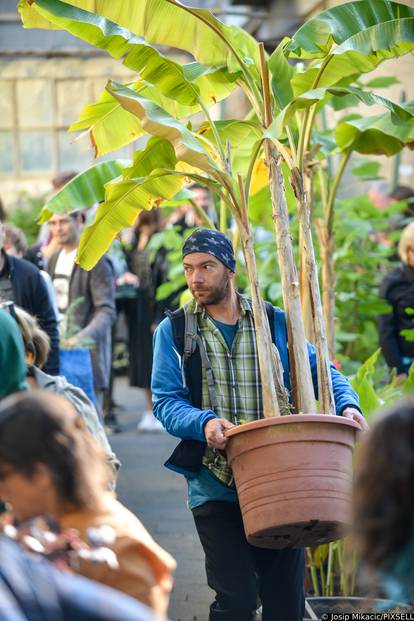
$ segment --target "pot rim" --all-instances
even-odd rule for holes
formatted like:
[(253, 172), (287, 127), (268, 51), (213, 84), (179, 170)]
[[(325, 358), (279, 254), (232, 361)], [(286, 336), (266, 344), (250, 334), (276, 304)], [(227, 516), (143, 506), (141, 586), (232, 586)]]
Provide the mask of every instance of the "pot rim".
[(224, 435), (229, 438), (235, 435), (243, 432), (275, 425), (280, 425), (292, 423), (302, 423), (306, 422), (315, 423), (322, 423), (324, 422), (342, 425), (352, 427), (356, 430), (362, 432), (362, 429), (358, 423), (352, 419), (347, 418), (340, 415), (316, 414), (292, 414), (288, 415), (269, 417), (241, 424), (225, 431)]

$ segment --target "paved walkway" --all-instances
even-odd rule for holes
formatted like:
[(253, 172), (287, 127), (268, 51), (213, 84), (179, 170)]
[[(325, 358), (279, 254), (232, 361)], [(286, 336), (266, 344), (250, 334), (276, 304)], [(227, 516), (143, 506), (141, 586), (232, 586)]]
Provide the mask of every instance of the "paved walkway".
[(207, 621), (209, 605), (213, 598), (212, 591), (206, 586), (203, 553), (196, 534), (191, 514), (186, 505), (186, 486), (184, 478), (169, 471), (162, 465), (178, 441), (165, 433), (137, 433), (136, 425), (145, 406), (142, 390), (129, 388), (124, 378), (117, 378), (115, 386), (115, 401), (125, 407), (119, 418), (123, 431), (110, 437), (110, 441), (122, 464), (117, 489), (120, 500), (139, 517), (156, 541), (174, 556), (178, 564), (175, 576), (175, 586), (172, 594), (169, 612), (170, 621)]

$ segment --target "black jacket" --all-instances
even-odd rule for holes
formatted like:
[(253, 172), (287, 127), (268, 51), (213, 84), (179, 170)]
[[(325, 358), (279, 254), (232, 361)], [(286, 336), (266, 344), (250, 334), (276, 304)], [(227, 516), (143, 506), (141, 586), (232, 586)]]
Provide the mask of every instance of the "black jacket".
[(34, 265), (27, 261), (22, 259), (18, 259), (4, 253), (7, 262), (9, 274), (12, 283), (15, 303), (29, 313), (37, 318), (40, 326), (49, 336), (51, 348), (48, 359), (44, 367), (44, 371), (51, 375), (59, 375), (59, 337), (57, 320), (52, 303), (47, 288), (46, 284), (40, 272)]
[(414, 316), (407, 313), (405, 309), (410, 308), (414, 309), (414, 269), (403, 263), (401, 266), (391, 271), (384, 279), (380, 288), (380, 295), (392, 308), (388, 314), (380, 316), (378, 322), (380, 344), (385, 360), (390, 368), (396, 368), (398, 373), (406, 372), (406, 365), (401, 361), (403, 357), (414, 358), (414, 342), (408, 341), (400, 335), (401, 330), (408, 329), (414, 329)]

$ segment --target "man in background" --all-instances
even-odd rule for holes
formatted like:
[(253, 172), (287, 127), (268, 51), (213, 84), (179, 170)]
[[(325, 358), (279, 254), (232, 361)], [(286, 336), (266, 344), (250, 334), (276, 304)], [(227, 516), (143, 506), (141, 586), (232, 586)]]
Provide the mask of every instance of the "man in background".
[[(58, 308), (62, 322), (68, 319), (68, 308), (73, 316), (72, 324), (78, 331), (65, 341), (65, 345), (70, 348), (81, 347), (86, 338), (93, 342), (91, 354), (95, 395), (100, 408), (102, 408), (104, 392), (109, 383), (111, 360), (111, 328), (116, 316), (115, 307), (115, 289), (114, 276), (110, 262), (106, 257), (101, 258), (92, 270), (86, 271), (75, 263), (75, 259), (83, 222), (82, 215), (78, 212), (70, 214), (54, 214), (49, 221), (51, 232), (61, 246), (61, 250), (52, 255), (47, 265), (47, 270), (51, 277), (56, 294)], [(70, 308), (76, 300), (76, 307)]]
[(56, 315), (51, 298), (48, 292), (46, 283), (38, 268), (29, 262), (6, 253), (4, 246), (4, 226), (0, 221), (0, 301), (13, 301), (19, 306), (38, 319), (39, 325), (50, 337), (51, 350), (43, 371), (51, 375), (59, 375), (59, 335)]

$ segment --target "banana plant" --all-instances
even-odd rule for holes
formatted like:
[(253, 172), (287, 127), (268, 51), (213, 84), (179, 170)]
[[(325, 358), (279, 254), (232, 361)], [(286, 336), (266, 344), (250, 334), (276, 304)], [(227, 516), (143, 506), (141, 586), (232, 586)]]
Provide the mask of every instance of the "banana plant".
[[(87, 130), (99, 149), (108, 149), (110, 141), (105, 145), (105, 111), (99, 116), (98, 106), (104, 104), (125, 125), (131, 124), (132, 132), (124, 131), (122, 140), (134, 139), (139, 131), (152, 137), (146, 148), (137, 153), (132, 166), (124, 170), (121, 178), (106, 184), (104, 202), (98, 210), (94, 224), (86, 230), (80, 245), (78, 258), (84, 267), (91, 268), (120, 229), (131, 224), (139, 211), (169, 199), (189, 180), (195, 180), (212, 189), (231, 212), (239, 230), (251, 288), (263, 389), (265, 417), (279, 414), (276, 396), (281, 381), (280, 368), (271, 340), (260, 294), (249, 211), (251, 191), (260, 159), (266, 159), (284, 298), (287, 317), (295, 411), (316, 411), (301, 310), (298, 279), (290, 236), (283, 167), (290, 170), (290, 183), (295, 193), (311, 301), (312, 321), (317, 346), (320, 408), (325, 412), (333, 412), (328, 355), (312, 236), (309, 199), (310, 187), (307, 168), (316, 112), (335, 97), (353, 96), (366, 105), (380, 104), (389, 110), (393, 123), (412, 123), (413, 113), (410, 108), (396, 104), (352, 84), (361, 75), (371, 70), (385, 59), (412, 51), (414, 8), (384, 0), (362, 0), (333, 8), (310, 20), (290, 39), (285, 39), (269, 58), (263, 47), (241, 29), (224, 25), (207, 11), (185, 6), (174, 0), (156, 0), (156, 11), (151, 0), (124, 0), (122, 4), (106, 0), (20, 0), (19, 7), (26, 27), (61, 28), (103, 49), (137, 71), (139, 79), (130, 86), (109, 81), (106, 91), (93, 110), (86, 111), (74, 128)], [(222, 124), (213, 122), (208, 109), (216, 102), (215, 89), (224, 99), (227, 93), (214, 82), (217, 78), (230, 91), (237, 86), (241, 87), (251, 103), (252, 115), (250, 121), (236, 120)], [(191, 53), (197, 64), (193, 72), (162, 56), (153, 44), (168, 45)], [(195, 131), (187, 120), (191, 109), (202, 110), (206, 124)], [(294, 71), (290, 59), (305, 59), (305, 72)], [(238, 157), (237, 141), (243, 135), (244, 157)], [(97, 142), (97, 120), (103, 132)]]

